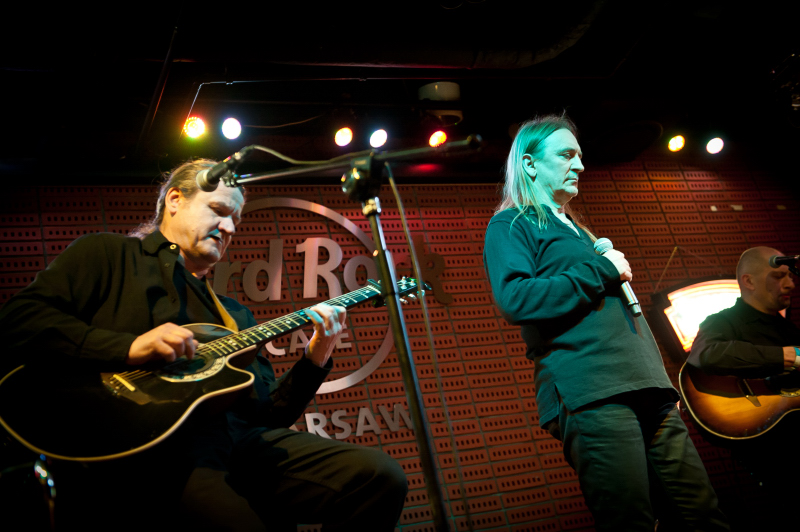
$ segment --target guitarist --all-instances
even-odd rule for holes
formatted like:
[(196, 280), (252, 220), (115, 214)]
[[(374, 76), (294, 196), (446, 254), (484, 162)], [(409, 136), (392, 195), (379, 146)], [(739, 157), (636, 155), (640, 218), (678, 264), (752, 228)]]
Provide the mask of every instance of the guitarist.
[[(734, 306), (708, 317), (701, 325), (686, 363), (712, 375), (731, 375), (744, 378), (766, 378), (774, 386), (799, 387), (797, 369), (800, 365), (800, 329), (778, 313), (790, 306), (794, 282), (786, 264), (773, 269), (769, 263), (770, 257), (783, 253), (768, 247), (756, 247), (745, 250), (738, 263), (736, 273), (741, 295)], [(731, 445), (733, 453), (741, 459), (771, 496), (770, 500), (777, 501), (794, 492), (800, 472), (798, 459), (784, 455), (781, 449), (797, 448), (800, 443), (800, 416), (795, 413), (786, 416), (772, 428), (752, 440), (738, 441)]]
[[(318, 303), (308, 312), (315, 329), (304, 356), (278, 381), (268, 360), (259, 354), (247, 369), (256, 376), (251, 392), (238, 398), (233, 406), (221, 413), (197, 412), (163, 443), (130, 457), (87, 465), (65, 461), (55, 465), (59, 482), (55, 524), (65, 530), (177, 528), (207, 530), (292, 530), (296, 522), (325, 524), (325, 530), (395, 530), (408, 486), (403, 470), (392, 458), (380, 451), (288, 429), (304, 411), (332, 366), (331, 354), (345, 323), (346, 309)], [(222, 323), (232, 318), (241, 330), (257, 324), (251, 312), (233, 299), (217, 296), (226, 312), (220, 312), (203, 278), (224, 255), (240, 221), (245, 198), (243, 189), (219, 186), (210, 193), (199, 189), (196, 182), (198, 173), (215, 165), (213, 160), (187, 162), (165, 177), (152, 221), (139, 227), (132, 238), (113, 234), (90, 234), (75, 241), (0, 311), (0, 326), (6, 338), (3, 367), (35, 363), (46, 368), (64, 364), (126, 364), (130, 366), (194, 356), (198, 343), (190, 331), (178, 325), (193, 323)]]

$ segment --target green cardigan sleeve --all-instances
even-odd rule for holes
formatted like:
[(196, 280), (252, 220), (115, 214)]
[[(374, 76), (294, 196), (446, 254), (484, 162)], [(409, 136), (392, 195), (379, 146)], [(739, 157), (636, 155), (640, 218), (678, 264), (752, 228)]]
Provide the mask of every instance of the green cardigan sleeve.
[(493, 220), (488, 226), (485, 239), (484, 260), (495, 300), (505, 318), (512, 324), (562, 317), (579, 307), (596, 303), (609, 284), (619, 283), (619, 274), (611, 261), (599, 255), (589, 260), (575, 263), (557, 275), (542, 278), (536, 273), (540, 266), (534, 261), (537, 229), (530, 229), (533, 224), (519, 217), (513, 224), (505, 220)]

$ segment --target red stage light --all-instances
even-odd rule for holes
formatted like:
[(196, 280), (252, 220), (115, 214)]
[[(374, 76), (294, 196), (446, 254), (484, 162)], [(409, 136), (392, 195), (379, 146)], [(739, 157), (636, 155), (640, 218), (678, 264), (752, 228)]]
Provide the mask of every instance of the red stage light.
[(436, 147), (440, 146), (445, 143), (447, 139), (447, 134), (443, 131), (440, 130), (435, 132), (430, 136), (429, 143), (430, 147)]

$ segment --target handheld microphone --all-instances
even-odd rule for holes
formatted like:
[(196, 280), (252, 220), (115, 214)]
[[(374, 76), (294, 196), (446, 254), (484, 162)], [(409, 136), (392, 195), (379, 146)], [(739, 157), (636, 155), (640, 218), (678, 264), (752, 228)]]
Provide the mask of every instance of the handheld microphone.
[[(641, 315), (641, 307), (638, 300), (633, 291), (628, 281), (624, 281), (620, 287), (624, 300), (634, 316), (637, 316)], [(606, 238), (600, 238), (595, 241), (594, 246), (594, 250), (599, 256), (614, 248), (612, 242)]]
[(794, 256), (776, 256), (778, 255), (770, 257), (769, 262), (770, 267), (774, 268), (778, 268), (782, 265), (793, 266), (800, 259), (800, 255)]
[[(199, 188), (206, 192), (213, 192), (217, 187), (221, 179), (233, 172), (249, 153), (253, 150), (254, 146), (248, 146), (239, 151), (211, 167), (200, 171), (196, 177), (196, 182)], [(226, 186), (233, 186), (228, 183), (228, 178), (222, 180)]]

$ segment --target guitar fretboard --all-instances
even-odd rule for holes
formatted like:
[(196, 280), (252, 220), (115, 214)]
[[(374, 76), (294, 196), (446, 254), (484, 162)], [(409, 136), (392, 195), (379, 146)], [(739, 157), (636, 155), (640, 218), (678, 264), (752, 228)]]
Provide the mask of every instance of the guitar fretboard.
[[(218, 357), (228, 355), (269, 340), (305, 326), (312, 322), (307, 312), (309, 307), (224, 337), (205, 343), (197, 351), (206, 354), (210, 353)], [(370, 280), (367, 285), (362, 288), (326, 301), (328, 305), (342, 306), (348, 309), (369, 300), (381, 296), (379, 284)], [(416, 290), (416, 284), (411, 279), (404, 279), (397, 283), (402, 295)]]

